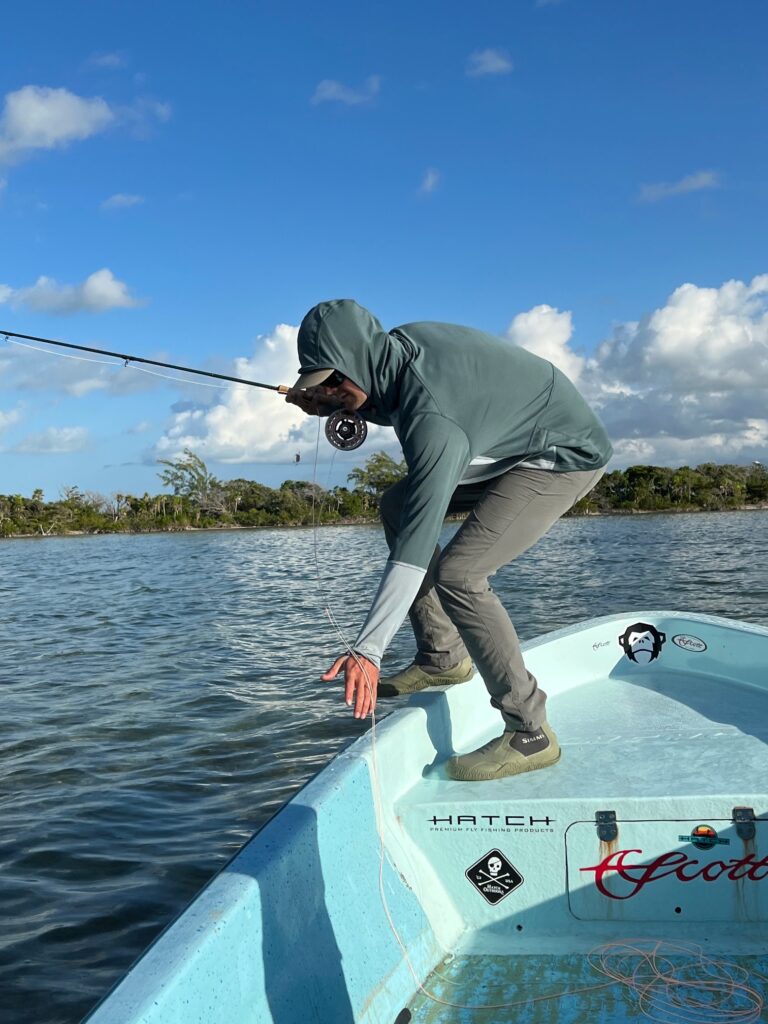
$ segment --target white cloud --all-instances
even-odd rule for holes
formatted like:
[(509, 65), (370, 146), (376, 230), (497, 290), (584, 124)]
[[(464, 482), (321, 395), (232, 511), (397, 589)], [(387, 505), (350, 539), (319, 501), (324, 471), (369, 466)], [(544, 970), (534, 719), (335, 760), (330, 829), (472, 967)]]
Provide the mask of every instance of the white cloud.
[(89, 441), (87, 428), (82, 427), (51, 427), (39, 433), (29, 435), (11, 449), (14, 453), (29, 454), (59, 454), (70, 453), (84, 450), (87, 446)]
[(317, 86), (311, 100), (312, 105), (317, 105), (323, 102), (338, 102), (350, 106), (360, 105), (370, 102), (380, 91), (381, 81), (380, 76), (374, 75), (367, 78), (363, 89), (357, 90), (351, 88), (336, 80), (323, 80)]
[(541, 305), (514, 318), (508, 334), (514, 341), (550, 359), (578, 383), (579, 388), (599, 412), (615, 447), (615, 463), (652, 462), (661, 464), (765, 460), (768, 437), (768, 274), (755, 277), (751, 282), (729, 281), (717, 288), (703, 288), (687, 283), (675, 290), (664, 305), (636, 322), (619, 323), (590, 359), (575, 355), (570, 348), (572, 325), (570, 315)]
[(487, 48), (482, 50), (474, 51), (467, 60), (466, 69), (466, 74), (471, 77), (511, 73), (514, 66), (508, 54), (502, 49)]
[(102, 201), (100, 207), (105, 210), (126, 208), (141, 204), (145, 201), (143, 196), (133, 194), (117, 193)]
[(422, 194), (430, 194), (435, 191), (440, 181), (441, 176), (439, 171), (433, 168), (428, 168), (425, 173), (424, 177), (420, 186), (419, 191)]
[(18, 407), (15, 409), (5, 411), (0, 408), (0, 431), (2, 431), (18, 422), (21, 417), (21, 412)]
[(60, 148), (72, 142), (86, 139), (106, 129), (114, 120), (115, 114), (101, 97), (87, 98), (80, 97), (62, 88), (56, 89), (29, 85), (6, 95), (3, 113), (0, 119), (0, 162), (14, 163), (35, 150)]
[(128, 63), (126, 56), (119, 52), (106, 52), (104, 53), (96, 53), (90, 56), (85, 64), (89, 67), (111, 70), (118, 70), (126, 67)]
[(142, 302), (131, 295), (127, 285), (115, 278), (111, 270), (103, 268), (88, 276), (82, 283), (75, 285), (63, 285), (46, 276), (39, 277), (35, 284), (27, 288), (13, 289), (6, 285), (0, 285), (0, 303), (7, 302), (16, 307), (23, 306), (34, 311), (48, 314), (63, 315), (81, 312), (102, 312), (115, 308), (129, 308), (138, 306)]
[(673, 183), (642, 184), (638, 198), (642, 202), (656, 202), (663, 199), (691, 192), (718, 188), (721, 184), (720, 173), (713, 171), (699, 171)]
[(546, 304), (542, 304), (516, 316), (512, 321), (507, 331), (507, 337), (514, 343), (553, 363), (573, 381), (577, 382), (581, 374), (585, 360), (570, 349), (569, 344), (572, 332), (572, 317), (570, 312), (562, 312)]
[(113, 126), (127, 126), (135, 137), (144, 139), (150, 135), (155, 124), (168, 121), (172, 115), (172, 105), (147, 96), (138, 98), (128, 105), (112, 107), (101, 97), (84, 98), (65, 89), (28, 85), (16, 91), (6, 94), (3, 111), (0, 117), (0, 163), (14, 164), (36, 151), (63, 148), (73, 142), (85, 140)]
[(115, 115), (119, 124), (128, 126), (134, 138), (142, 140), (146, 140), (152, 136), (156, 123), (166, 123), (172, 117), (173, 109), (170, 103), (156, 100), (146, 96), (135, 99), (130, 105), (115, 108)]

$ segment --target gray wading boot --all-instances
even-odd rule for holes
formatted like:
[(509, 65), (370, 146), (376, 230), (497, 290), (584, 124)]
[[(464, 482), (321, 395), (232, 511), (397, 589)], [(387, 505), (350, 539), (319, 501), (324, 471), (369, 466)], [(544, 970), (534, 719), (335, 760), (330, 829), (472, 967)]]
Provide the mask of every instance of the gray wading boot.
[(413, 664), (396, 675), (380, 679), (378, 687), (378, 696), (387, 697), (412, 694), (433, 687), (460, 684), (468, 681), (474, 676), (474, 669), (471, 658), (467, 657), (454, 667), (446, 670), (441, 670), (436, 674), (427, 673), (421, 666)]
[(560, 760), (561, 752), (557, 739), (549, 724), (545, 723), (533, 733), (507, 731), (472, 752), (452, 757), (447, 764), (448, 773), (454, 780), (467, 781), (485, 781), (518, 774), (550, 766)]

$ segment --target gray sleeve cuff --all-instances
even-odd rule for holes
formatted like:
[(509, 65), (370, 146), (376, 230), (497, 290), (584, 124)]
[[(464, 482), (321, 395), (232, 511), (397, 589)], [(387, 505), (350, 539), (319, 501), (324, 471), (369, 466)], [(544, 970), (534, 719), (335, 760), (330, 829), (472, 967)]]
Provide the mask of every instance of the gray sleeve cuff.
[(353, 647), (355, 651), (380, 667), (381, 657), (392, 638), (404, 620), (424, 578), (425, 569), (399, 562), (388, 561), (381, 579), (379, 588), (365, 622)]

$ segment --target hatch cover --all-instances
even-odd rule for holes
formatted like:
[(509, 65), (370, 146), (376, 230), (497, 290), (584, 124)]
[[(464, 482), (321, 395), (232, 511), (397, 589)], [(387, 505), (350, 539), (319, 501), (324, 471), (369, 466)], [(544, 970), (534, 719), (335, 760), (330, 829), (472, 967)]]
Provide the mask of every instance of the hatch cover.
[(768, 819), (755, 819), (753, 829), (740, 829), (733, 819), (623, 821), (618, 819), (616, 838), (609, 842), (599, 840), (596, 821), (573, 822), (566, 831), (568, 901), (572, 915), (583, 920), (603, 920), (654, 921), (685, 920), (747, 923), (768, 920)]

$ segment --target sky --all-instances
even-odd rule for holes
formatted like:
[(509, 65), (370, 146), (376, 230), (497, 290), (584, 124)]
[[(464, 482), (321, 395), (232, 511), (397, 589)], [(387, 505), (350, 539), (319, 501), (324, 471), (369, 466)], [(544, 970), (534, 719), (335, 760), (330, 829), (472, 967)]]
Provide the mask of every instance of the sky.
[(295, 380), (297, 327), (308, 308), (328, 298), (356, 298), (389, 327), (422, 319), (478, 327), (550, 359), (570, 376), (603, 419), (615, 448), (612, 465), (768, 461), (768, 61), (768, 6), (761, 0), (521, 0), (342, 2), (27, 0), (3, 10), (0, 76), (0, 494), (43, 492), (50, 501), (72, 485), (102, 494), (160, 492), (159, 463), (191, 448), (221, 478), (247, 477), (273, 486), (290, 477), (337, 483), (376, 449), (398, 452), (393, 432), (375, 428), (363, 449), (334, 456), (312, 420), (269, 391), (166, 380), (114, 361), (84, 362), (9, 344), (2, 330), (71, 341), (277, 384)]

